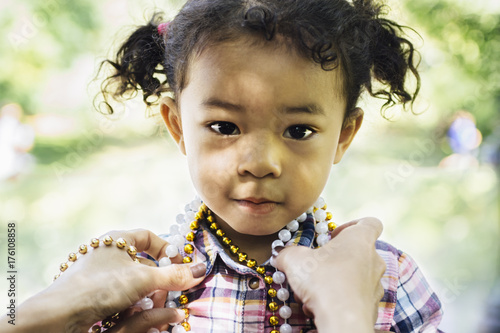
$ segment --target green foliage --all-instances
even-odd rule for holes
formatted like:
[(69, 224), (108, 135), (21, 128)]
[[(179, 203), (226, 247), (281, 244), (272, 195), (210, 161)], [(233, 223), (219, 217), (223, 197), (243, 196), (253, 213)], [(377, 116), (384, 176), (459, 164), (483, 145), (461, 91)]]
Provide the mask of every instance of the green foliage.
[(476, 13), (470, 8), (459, 1), (437, 0), (425, 0), (421, 1), (405, 1), (405, 5), (420, 28), (438, 47), (442, 54), (434, 57), (423, 58), (423, 64), (425, 69), (430, 72), (434, 82), (436, 94), (433, 99), (437, 103), (443, 108), (453, 111), (464, 109), (474, 114), (478, 122), (479, 129), (487, 136), (498, 125), (500, 104), (500, 38), (500, 14), (493, 12), (485, 12)]

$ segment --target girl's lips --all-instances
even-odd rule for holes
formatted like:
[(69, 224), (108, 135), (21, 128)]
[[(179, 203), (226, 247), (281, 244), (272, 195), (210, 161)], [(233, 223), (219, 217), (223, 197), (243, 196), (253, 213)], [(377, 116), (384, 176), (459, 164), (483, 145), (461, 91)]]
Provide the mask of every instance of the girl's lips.
[(240, 207), (245, 211), (252, 214), (262, 215), (271, 213), (277, 205), (277, 203), (272, 201), (268, 201), (264, 199), (260, 199), (248, 198), (249, 199), (236, 200)]

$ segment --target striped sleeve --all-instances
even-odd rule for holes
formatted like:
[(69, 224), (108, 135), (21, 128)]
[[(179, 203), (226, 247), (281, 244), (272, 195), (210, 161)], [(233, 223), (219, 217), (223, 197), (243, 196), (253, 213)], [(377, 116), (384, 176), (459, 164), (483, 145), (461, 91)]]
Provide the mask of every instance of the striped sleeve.
[(398, 332), (411, 333), (415, 332), (422, 333), (428, 333), (441, 332), (438, 328), (443, 313), (440, 301), (435, 293), (433, 292), (418, 266), (412, 258), (403, 252), (399, 252), (398, 264), (399, 268), (399, 279), (397, 289), (397, 298), (396, 307), (394, 313), (392, 331)]

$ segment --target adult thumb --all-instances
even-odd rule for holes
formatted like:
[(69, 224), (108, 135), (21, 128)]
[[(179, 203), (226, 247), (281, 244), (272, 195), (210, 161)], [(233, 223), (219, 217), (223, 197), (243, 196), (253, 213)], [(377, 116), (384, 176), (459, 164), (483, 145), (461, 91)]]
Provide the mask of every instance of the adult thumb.
[(147, 267), (154, 272), (153, 275), (153, 282), (155, 286), (155, 289), (171, 290), (175, 291), (180, 290), (186, 290), (200, 283), (206, 275), (206, 263), (198, 263), (196, 264), (174, 264), (164, 267)]

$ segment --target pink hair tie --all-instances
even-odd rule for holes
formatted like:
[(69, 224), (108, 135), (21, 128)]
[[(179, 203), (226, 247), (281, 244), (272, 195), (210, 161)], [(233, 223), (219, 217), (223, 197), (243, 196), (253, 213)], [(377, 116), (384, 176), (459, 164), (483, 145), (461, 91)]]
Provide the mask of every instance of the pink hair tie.
[(162, 23), (158, 25), (157, 29), (159, 34), (162, 35), (166, 33), (171, 22), (164, 22), (166, 23)]

